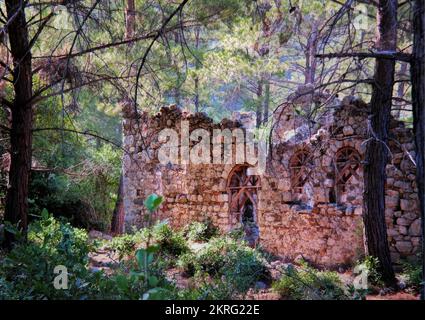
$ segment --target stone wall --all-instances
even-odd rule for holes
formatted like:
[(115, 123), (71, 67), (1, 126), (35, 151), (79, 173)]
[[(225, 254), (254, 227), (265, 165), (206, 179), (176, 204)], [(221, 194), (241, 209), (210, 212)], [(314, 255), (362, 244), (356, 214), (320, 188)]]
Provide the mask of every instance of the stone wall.
[[(266, 172), (260, 176), (256, 186), (249, 189), (246, 196), (239, 196), (237, 203), (246, 202), (249, 197), (254, 203), (255, 219), (259, 229), (259, 243), (269, 251), (291, 260), (301, 255), (306, 259), (318, 265), (332, 266), (352, 263), (364, 254), (362, 214), (363, 173), (362, 166), (367, 130), (368, 105), (351, 97), (328, 107), (311, 122), (300, 116), (291, 108), (282, 108), (276, 115), (272, 146)], [(161, 109), (158, 115), (136, 114), (130, 109), (124, 107), (124, 146), (127, 152), (124, 157), (124, 203), (126, 215), (126, 230), (143, 225), (143, 199), (152, 192), (164, 195), (166, 201), (157, 215), (156, 219), (168, 219), (174, 227), (181, 227), (195, 220), (201, 221), (208, 217), (225, 232), (240, 225), (241, 215), (234, 211), (234, 199), (236, 192), (232, 192), (229, 182), (238, 164), (161, 164), (158, 160), (158, 150), (162, 144), (158, 140), (158, 132), (165, 128), (172, 128), (181, 134), (181, 120), (189, 121), (190, 132), (201, 127), (210, 132), (214, 129), (235, 129), (255, 123), (249, 115), (234, 114), (235, 121), (225, 119), (220, 123), (215, 123), (203, 114), (188, 114), (173, 106)], [(412, 258), (419, 249), (420, 224), (414, 166), (411, 160), (414, 156), (414, 147), (411, 130), (405, 127), (403, 123), (392, 120), (390, 146), (392, 157), (387, 167), (386, 214), (390, 247), (393, 259), (396, 263), (402, 258)], [(296, 165), (301, 161), (303, 166)]]
[(125, 113), (124, 129), (125, 135), (124, 145), (129, 152), (125, 154), (123, 163), (124, 179), (124, 201), (126, 230), (130, 230), (134, 226), (144, 225), (142, 220), (144, 212), (143, 201), (149, 194), (154, 192), (165, 196), (165, 202), (158, 215), (157, 219), (168, 219), (173, 226), (181, 227), (193, 220), (202, 220), (207, 217), (224, 230), (228, 230), (229, 221), (228, 216), (228, 197), (226, 189), (227, 173), (234, 167), (230, 165), (218, 165), (212, 164), (192, 165), (161, 164), (158, 159), (158, 150), (161, 145), (158, 141), (158, 133), (165, 128), (173, 128), (180, 133), (180, 125), (182, 120), (189, 121), (190, 132), (199, 128), (203, 128), (209, 131), (216, 129), (231, 129), (240, 127), (240, 123), (224, 119), (220, 124), (214, 124), (211, 119), (202, 114), (186, 114), (173, 105), (169, 108), (163, 108), (154, 118), (142, 113), (138, 121), (132, 112)]

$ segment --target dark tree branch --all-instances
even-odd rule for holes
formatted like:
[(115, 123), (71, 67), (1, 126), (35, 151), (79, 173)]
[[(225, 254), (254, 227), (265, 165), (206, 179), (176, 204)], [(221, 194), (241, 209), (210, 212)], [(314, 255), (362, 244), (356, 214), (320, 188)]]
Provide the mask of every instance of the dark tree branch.
[(338, 58), (345, 58), (350, 57), (362, 59), (372, 58), (381, 59), (396, 60), (406, 62), (411, 62), (413, 55), (400, 52), (386, 51), (381, 51), (379, 52), (363, 52), (341, 53), (337, 53), (317, 54), (316, 57), (323, 59), (329, 58), (327, 59)]

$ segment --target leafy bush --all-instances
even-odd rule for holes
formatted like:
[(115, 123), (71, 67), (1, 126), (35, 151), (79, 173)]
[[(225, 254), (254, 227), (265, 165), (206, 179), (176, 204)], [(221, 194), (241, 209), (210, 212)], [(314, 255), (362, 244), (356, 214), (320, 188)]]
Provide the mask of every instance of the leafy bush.
[(328, 271), (318, 271), (305, 265), (301, 269), (297, 270), (295, 267), (291, 266), (286, 269), (283, 276), (278, 281), (273, 284), (273, 288), (282, 298), (294, 300), (336, 300), (347, 299), (348, 297), (345, 293), (344, 287), (337, 273)]
[(240, 295), (234, 291), (230, 283), (217, 278), (206, 281), (205, 279), (198, 280), (198, 286), (191, 288), (180, 290), (176, 295), (176, 299), (189, 300), (229, 300), (237, 298), (240, 298)]
[(192, 241), (207, 241), (213, 237), (218, 235), (218, 229), (212, 223), (210, 219), (207, 219), (204, 223), (200, 222), (194, 222), (190, 224), (185, 228), (184, 232), (187, 238)]
[(181, 232), (172, 230), (166, 221), (155, 224), (152, 228), (146, 228), (136, 231), (131, 234), (125, 234), (114, 238), (106, 243), (106, 246), (118, 252), (120, 259), (126, 256), (132, 255), (137, 249), (145, 247), (148, 245), (148, 241), (152, 244), (156, 244), (159, 246), (160, 250), (158, 254), (162, 256), (175, 257), (183, 254), (188, 251), (188, 247), (186, 241)]
[[(19, 244), (1, 260), (2, 266), (0, 273), (0, 299), (126, 299), (167, 299), (175, 296), (175, 287), (167, 281), (161, 268), (157, 261), (160, 261), (159, 246), (151, 246), (143, 249), (138, 249), (132, 259), (120, 265), (113, 275), (109, 276), (100, 271), (93, 271), (88, 268), (88, 254), (93, 248), (89, 245), (87, 232), (73, 227), (68, 223), (62, 222), (55, 219), (44, 210), (41, 218), (30, 224), (28, 235), (28, 242)], [(60, 265), (67, 267), (68, 281), (68, 289), (64, 290), (56, 289), (53, 284), (56, 276), (54, 268)]]
[(153, 241), (160, 246), (160, 252), (163, 254), (169, 255), (173, 257), (176, 257), (188, 251), (188, 247), (185, 239), (183, 236), (182, 232), (172, 230), (166, 221), (155, 224), (151, 232)]
[[(412, 263), (406, 262), (402, 264), (403, 268), (403, 274), (405, 277), (407, 281), (406, 281), (408, 286), (412, 287), (415, 291), (419, 291), (422, 281), (422, 266), (418, 263)], [(420, 259), (417, 261), (421, 261)]]
[(358, 273), (366, 272), (368, 281), (369, 282), (373, 285), (378, 285), (378, 286), (382, 285), (382, 277), (379, 271), (379, 262), (378, 258), (370, 256), (366, 256), (363, 260), (364, 261), (357, 261), (355, 269), (356, 269)]
[(117, 285), (113, 297), (119, 299), (170, 299), (174, 297), (175, 293), (175, 287), (167, 280), (162, 271), (155, 262), (159, 260), (159, 256), (157, 254), (159, 247), (157, 246), (151, 246), (145, 249), (138, 249), (135, 254), (134, 258), (130, 262), (132, 266), (129, 272), (119, 272), (113, 276), (111, 280)]
[(115, 237), (111, 240), (106, 243), (108, 247), (118, 252), (120, 261), (124, 257), (133, 254), (139, 246), (147, 241), (149, 229), (142, 229), (130, 234), (125, 234)]
[[(83, 298), (87, 293), (87, 284), (91, 274), (87, 269), (89, 246), (87, 241), (88, 237), (85, 231), (73, 227), (68, 223), (63, 223), (56, 220), (44, 210), (40, 219), (30, 224), (28, 234), (28, 242), (17, 245), (3, 260), (0, 276), (3, 280), (2, 288), (7, 282), (9, 288), (6, 292), (7, 298), (16, 299), (49, 299), (72, 298)], [(69, 290), (56, 290), (52, 284), (55, 277), (54, 268), (60, 265), (67, 267)]]
[[(44, 207), (56, 215), (66, 217), (75, 226), (106, 231), (109, 227), (115, 203), (119, 179), (121, 154), (109, 145), (105, 145), (95, 149), (89, 148), (84, 151), (84, 155), (78, 155), (78, 161), (83, 163), (82, 167), (77, 166), (72, 171), (82, 170), (81, 175), (68, 175), (58, 172), (34, 172), (30, 184), (30, 196), (29, 203), (30, 214), (37, 215)], [(39, 160), (48, 167), (64, 167), (72, 165), (63, 159), (45, 161)]]
[(202, 296), (207, 296), (210, 298), (231, 298), (244, 293), (258, 281), (263, 280), (267, 281), (270, 277), (266, 266), (266, 261), (259, 251), (249, 247), (243, 242), (237, 241), (229, 237), (222, 238), (213, 238), (202, 248), (197, 252), (191, 252), (180, 256), (177, 264), (189, 275), (195, 276), (201, 285), (196, 288), (196, 292)]

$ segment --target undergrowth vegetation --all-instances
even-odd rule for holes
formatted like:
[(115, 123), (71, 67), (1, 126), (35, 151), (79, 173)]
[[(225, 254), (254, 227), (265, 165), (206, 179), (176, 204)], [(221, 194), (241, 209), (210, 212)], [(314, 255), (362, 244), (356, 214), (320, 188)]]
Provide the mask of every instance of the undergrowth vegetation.
[(344, 285), (336, 272), (328, 271), (319, 271), (312, 268), (304, 263), (301, 268), (297, 268), (290, 266), (285, 270), (283, 275), (278, 281), (273, 284), (273, 288), (283, 299), (296, 300), (344, 300), (349, 299), (348, 290)]
[[(421, 284), (422, 282), (422, 265), (418, 262), (415, 263), (411, 262), (404, 262), (402, 265), (403, 269), (403, 273), (402, 275), (403, 277), (406, 281), (406, 285), (411, 288), (414, 290), (412, 291), (419, 293)], [(419, 256), (417, 261), (420, 261)]]
[[(0, 253), (0, 299), (241, 299), (251, 292), (255, 292), (258, 285), (263, 288), (272, 285), (272, 289), (283, 299), (330, 299), (335, 300), (362, 299), (368, 292), (356, 289), (353, 285), (343, 283), (337, 272), (327, 271), (320, 271), (301, 261), (299, 266), (289, 265), (282, 269), (281, 277), (273, 282), (270, 270), (270, 261), (274, 258), (261, 248), (250, 248), (243, 239), (243, 234), (238, 228), (226, 234), (221, 234), (211, 221), (195, 222), (180, 230), (173, 229), (167, 221), (150, 222), (145, 228), (107, 240), (90, 240), (86, 230), (74, 227), (63, 218), (56, 218), (45, 209), (29, 226), (27, 239), (21, 239), (9, 253)], [(92, 266), (89, 257), (100, 249), (110, 251), (118, 257), (113, 266), (106, 270)], [(363, 261), (358, 262), (356, 269), (367, 271), (368, 279), (372, 284), (380, 284), (377, 260), (367, 256)], [(404, 264), (405, 274), (410, 287), (419, 288), (420, 268), (414, 265)], [(152, 194), (145, 200), (145, 206), (151, 214), (162, 204), (163, 198)], [(58, 276), (61, 280), (60, 284), (64, 284), (57, 267), (65, 268), (66, 288), (56, 288)], [(184, 286), (170, 275), (170, 271), (178, 273), (188, 281)], [(11, 225), (6, 224), (6, 228), (19, 239), (22, 235)]]
[[(173, 231), (165, 221), (128, 235), (124, 235), (102, 243), (89, 241), (86, 230), (73, 227), (67, 222), (56, 219), (44, 209), (42, 215), (30, 225), (27, 242), (19, 244), (9, 253), (2, 258), (2, 267), (0, 271), (0, 299), (159, 299), (231, 299), (243, 294), (258, 281), (268, 279), (268, 275), (264, 258), (260, 252), (246, 246), (246, 244), (226, 236), (221, 238), (217, 237), (210, 238), (199, 251), (195, 252), (188, 247), (193, 236), (181, 231)], [(110, 274), (89, 268), (88, 254), (102, 245), (108, 246), (118, 252), (120, 257), (119, 266)], [(197, 285), (186, 289), (177, 289), (176, 284), (166, 278), (165, 271), (177, 265), (193, 277)], [(65, 266), (67, 270), (67, 290), (55, 289), (54, 282), (58, 275), (55, 271), (55, 266)]]

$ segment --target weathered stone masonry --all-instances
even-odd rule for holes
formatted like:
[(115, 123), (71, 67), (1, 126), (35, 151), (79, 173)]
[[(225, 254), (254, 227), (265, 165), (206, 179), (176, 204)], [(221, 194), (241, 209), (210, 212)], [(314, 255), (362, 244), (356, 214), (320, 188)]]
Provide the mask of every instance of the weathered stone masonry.
[[(271, 153), (266, 172), (260, 176), (249, 176), (250, 169), (244, 165), (189, 164), (185, 165), (161, 164), (158, 160), (158, 132), (165, 128), (172, 128), (179, 132), (181, 120), (189, 121), (190, 131), (201, 128), (206, 130), (244, 128), (255, 122), (247, 114), (238, 114), (234, 121), (225, 119), (220, 123), (215, 123), (203, 114), (191, 114), (183, 112), (175, 106), (164, 108), (156, 116), (150, 116), (145, 113), (136, 115), (133, 110), (124, 108), (124, 146), (128, 152), (124, 157), (124, 198), (126, 230), (143, 225), (143, 200), (149, 194), (155, 192), (164, 196), (166, 200), (156, 218), (169, 220), (173, 227), (180, 227), (197, 220), (201, 221), (208, 217), (225, 232), (238, 226), (247, 207), (252, 204), (254, 218), (259, 230), (259, 243), (268, 250), (285, 258), (293, 259), (300, 255), (316, 264), (330, 266), (352, 263), (364, 253), (362, 218), (362, 204), (363, 182), (362, 161), (366, 142), (368, 106), (354, 99), (344, 99), (343, 103), (334, 104), (314, 123), (309, 122), (289, 108), (277, 113)], [(414, 146), (411, 131), (401, 122), (393, 120), (391, 124), (391, 138), (389, 145), (393, 157), (387, 167), (386, 214), (390, 247), (393, 259), (396, 263), (402, 258), (413, 258), (420, 245), (420, 225), (414, 164)]]

